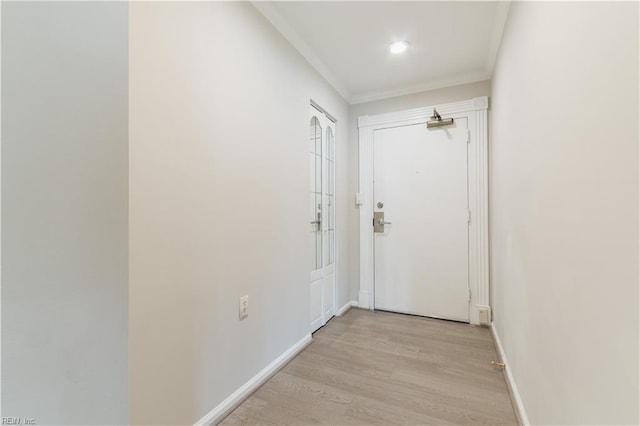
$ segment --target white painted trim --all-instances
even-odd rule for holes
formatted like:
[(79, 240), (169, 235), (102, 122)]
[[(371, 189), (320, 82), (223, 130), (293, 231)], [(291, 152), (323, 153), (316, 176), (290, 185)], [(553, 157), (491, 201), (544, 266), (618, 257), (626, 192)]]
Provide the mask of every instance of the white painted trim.
[(498, 2), (484, 69), (480, 71), (471, 72), (450, 76), (416, 85), (404, 86), (397, 88), (385, 90), (374, 90), (353, 94), (331, 70), (326, 64), (293, 28), (276, 8), (272, 1), (251, 1), (251, 3), (284, 37), (311, 65), (349, 104), (357, 104), (428, 91), (491, 79), (509, 8), (511, 0), (505, 0)]
[(311, 334), (308, 334), (288, 349), (248, 381), (239, 388), (207, 414), (194, 424), (197, 426), (216, 424), (220, 422), (263, 384), (306, 347), (312, 340)]
[(415, 108), (396, 112), (384, 113), (369, 116), (367, 115), (358, 117), (358, 127), (361, 128), (371, 127), (375, 130), (387, 127), (394, 127), (400, 125), (406, 125), (417, 124), (428, 121), (432, 114), (434, 108), (436, 108), (440, 114), (450, 115), (488, 109), (488, 97), (484, 96), (468, 100), (432, 106)]
[(341, 223), (338, 212), (338, 201), (341, 191), (340, 186), (338, 183), (338, 176), (339, 150), (338, 145), (339, 135), (337, 121), (334, 117), (325, 110), (324, 109), (325, 116), (333, 123), (334, 137), (334, 174), (333, 178), (334, 182), (334, 260), (333, 302), (333, 315), (337, 315), (336, 312), (338, 309), (338, 274), (340, 262), (340, 255), (338, 239), (338, 235), (341, 234)]
[(390, 90), (379, 90), (369, 91), (353, 95), (348, 101), (352, 105), (375, 101), (394, 97), (414, 94), (429, 91), (487, 80), (491, 79), (491, 74), (485, 71), (474, 72), (451, 76), (440, 79), (434, 80), (418, 85), (403, 86)]
[(316, 331), (320, 328), (325, 325), (326, 321), (324, 321), (324, 316), (323, 313), (320, 317), (312, 322), (311, 321), (310, 327), (311, 333), (312, 333)]
[(341, 316), (348, 312), (352, 307), (358, 307), (358, 302), (356, 301), (349, 301), (336, 312), (336, 316)]
[(469, 287), (471, 291), (471, 299), (469, 317), (471, 324), (480, 325), (479, 311), (488, 308), (490, 317), (488, 262), (488, 140), (487, 121), (488, 97), (484, 96), (458, 102), (362, 117), (358, 117), (359, 137), (359, 191), (363, 203), (360, 207), (360, 277), (359, 308), (374, 309), (374, 239), (371, 223), (373, 215), (373, 149), (374, 131), (385, 128), (425, 123), (430, 119), (434, 106), (442, 116), (457, 118), (467, 118), (469, 133), (468, 170), (469, 188), (469, 208), (471, 212), (471, 220), (469, 226)]
[(285, 20), (272, 2), (264, 1), (250, 1), (254, 8), (259, 12), (270, 22), (277, 31), (281, 33), (284, 37), (312, 66), (348, 103), (351, 97), (351, 94), (337, 77), (331, 72), (329, 68), (307, 44), (303, 39)]
[(507, 383), (510, 389), (510, 393), (517, 412), (518, 418), (522, 426), (529, 426), (530, 424), (526, 411), (517, 386), (504, 351), (501, 341), (493, 322), (490, 325), (490, 330), (494, 340), (499, 357), (501, 362), (505, 364), (505, 375)]
[(501, 45), (504, 29), (511, 3), (511, 0), (507, 0), (498, 2), (491, 35), (489, 51), (488, 50), (487, 60), (485, 68), (488, 79), (492, 77), (495, 64), (500, 45)]
[[(321, 128), (322, 154), (322, 199), (322, 228), (321, 233), (323, 241), (322, 248), (322, 259), (323, 267), (310, 273), (310, 285), (321, 280), (321, 316), (312, 322), (310, 328), (311, 334), (323, 326), (334, 316), (337, 308), (338, 292), (337, 278), (339, 257), (338, 248), (338, 239), (340, 222), (337, 213), (339, 190), (337, 183), (338, 145), (337, 120), (320, 105), (311, 99), (310, 104), (310, 119), (316, 118), (320, 122)], [(328, 227), (330, 211), (328, 207), (328, 196), (327, 192), (328, 184), (328, 157), (326, 153), (328, 140), (327, 135), (327, 129), (332, 129), (334, 141), (334, 180), (333, 206), (334, 214), (334, 239), (333, 243), (334, 261), (331, 265), (324, 265), (326, 259), (328, 259), (330, 247), (328, 243)], [(325, 311), (325, 283), (326, 279), (331, 279), (331, 284), (333, 288), (333, 298), (331, 307)]]

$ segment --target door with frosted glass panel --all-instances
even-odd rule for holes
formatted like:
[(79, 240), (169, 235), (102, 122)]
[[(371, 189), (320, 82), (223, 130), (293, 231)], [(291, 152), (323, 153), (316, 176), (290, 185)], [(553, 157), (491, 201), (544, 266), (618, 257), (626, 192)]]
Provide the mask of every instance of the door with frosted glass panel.
[(335, 124), (322, 112), (311, 106), (309, 150), (310, 184), (310, 207), (309, 211), (311, 256), (310, 263), (311, 327), (312, 332), (322, 326), (334, 315), (335, 309), (335, 238), (336, 234), (335, 225)]

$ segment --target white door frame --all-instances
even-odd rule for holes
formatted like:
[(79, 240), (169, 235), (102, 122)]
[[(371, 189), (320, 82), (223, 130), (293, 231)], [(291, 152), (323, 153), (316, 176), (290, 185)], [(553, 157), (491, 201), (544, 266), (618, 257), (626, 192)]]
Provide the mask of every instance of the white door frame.
[[(338, 309), (337, 304), (338, 300), (337, 289), (338, 253), (338, 224), (337, 201), (338, 197), (337, 172), (338, 155), (337, 136), (337, 119), (312, 99), (310, 99), (310, 112), (311, 116), (316, 116), (323, 115), (333, 125), (334, 151), (334, 195), (334, 247), (333, 278), (331, 283), (333, 290), (333, 308), (329, 311), (324, 311), (324, 303), (322, 303), (321, 326), (324, 326), (332, 317), (336, 315)], [(323, 216), (329, 212), (326, 206), (327, 199), (324, 195), (325, 190), (325, 182), (324, 180), (327, 175), (326, 164), (324, 157), (325, 154), (323, 150), (322, 173), (323, 184), (322, 211), (322, 224), (323, 230), (328, 218)], [(323, 237), (322, 258), (323, 270), (327, 268), (324, 264), (328, 251)], [(327, 146), (326, 133), (326, 127), (322, 127), (322, 143), (323, 149)], [(324, 298), (324, 290), (321, 297)]]
[[(484, 324), (488, 325), (491, 320), (491, 312), (489, 295), (488, 234), (488, 138), (487, 121), (488, 97), (484, 96), (465, 101), (368, 116), (358, 117), (359, 137), (359, 191), (356, 198), (360, 211), (359, 225), (360, 235), (360, 276), (359, 307), (374, 310), (374, 239), (372, 223), (373, 215), (373, 153), (374, 131), (380, 129), (425, 123), (429, 120), (435, 107), (444, 118), (467, 118), (469, 133), (468, 168), (468, 191), (470, 215), (469, 236), (469, 253), (470, 323), (475, 325)], [(481, 323), (481, 312), (487, 314)]]

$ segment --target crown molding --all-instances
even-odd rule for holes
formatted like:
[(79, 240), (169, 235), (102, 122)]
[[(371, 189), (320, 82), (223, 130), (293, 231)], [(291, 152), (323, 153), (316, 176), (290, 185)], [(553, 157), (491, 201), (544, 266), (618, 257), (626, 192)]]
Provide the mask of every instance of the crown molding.
[(349, 104), (351, 100), (351, 94), (337, 77), (333, 73), (330, 69), (315, 53), (306, 43), (298, 33), (290, 26), (277, 9), (270, 1), (250, 1), (255, 9), (262, 14), (307, 61), (345, 100)]
[(434, 108), (437, 109), (440, 114), (449, 116), (471, 112), (488, 110), (488, 96), (482, 96), (467, 100), (450, 103), (410, 109), (397, 112), (382, 113), (373, 115), (358, 116), (358, 128), (372, 127), (375, 128), (383, 128), (391, 124), (397, 125), (407, 125), (423, 123), (429, 120)]
[(492, 30), (490, 45), (487, 57), (486, 70), (487, 75), (491, 78), (493, 74), (493, 70), (495, 65), (498, 53), (502, 40), (505, 26), (511, 4), (511, 0), (507, 0), (498, 2), (497, 8)]
[(352, 95), (350, 104), (360, 104), (400, 96), (409, 95), (434, 90), (482, 81), (490, 79), (492, 76), (485, 71), (474, 71), (476, 72), (462, 74), (451, 78), (445, 78), (431, 81), (423, 84), (417, 85), (406, 86), (391, 90), (370, 91), (359, 94)]
[(374, 90), (353, 94), (293, 28), (281, 14), (272, 1), (250, 1), (254, 8), (266, 18), (282, 35), (307, 61), (344, 99), (349, 104), (353, 105), (434, 90), (491, 79), (502, 38), (510, 6), (511, 0), (498, 1), (492, 30), (489, 48), (483, 70), (470, 72), (457, 75), (429, 81), (418, 85), (408, 85), (393, 89)]

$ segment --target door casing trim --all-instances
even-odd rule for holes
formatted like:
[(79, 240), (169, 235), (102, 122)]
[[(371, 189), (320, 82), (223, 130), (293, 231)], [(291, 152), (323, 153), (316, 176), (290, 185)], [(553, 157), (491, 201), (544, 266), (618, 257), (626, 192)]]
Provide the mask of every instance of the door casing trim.
[[(325, 109), (312, 99), (310, 99), (310, 116), (323, 115), (330, 121), (333, 127), (334, 139), (334, 179), (336, 183), (334, 185), (334, 231), (334, 263), (325, 267), (325, 246), (323, 243), (322, 269), (332, 268), (333, 277), (332, 281), (333, 295), (333, 308), (328, 311), (324, 311), (324, 303), (322, 303), (322, 310), (320, 320), (309, 324), (311, 333), (317, 331), (320, 327), (324, 326), (329, 320), (335, 316), (338, 304), (338, 269), (339, 257), (338, 246), (339, 222), (337, 211), (339, 191), (337, 183), (338, 145), (338, 131), (337, 127), (338, 121)], [(325, 135), (326, 126), (322, 131), (323, 146), (326, 146)], [(322, 175), (324, 181), (325, 173), (326, 161), (323, 160), (322, 165), (323, 170)], [(326, 202), (323, 188), (323, 207)], [(324, 299), (324, 290), (323, 288), (321, 297)]]
[(487, 326), (491, 321), (489, 286), (488, 208), (488, 97), (484, 96), (463, 101), (382, 114), (362, 116), (358, 117), (359, 139), (359, 191), (356, 198), (359, 202), (359, 241), (360, 253), (359, 308), (374, 309), (374, 239), (372, 226), (373, 210), (373, 153), (374, 131), (386, 128), (426, 123), (430, 118), (435, 107), (442, 116), (457, 118), (467, 118), (469, 132), (468, 169), (469, 208), (471, 213), (469, 228), (469, 284), (471, 296), (469, 311), (470, 324), (480, 325), (480, 311), (487, 311)]

